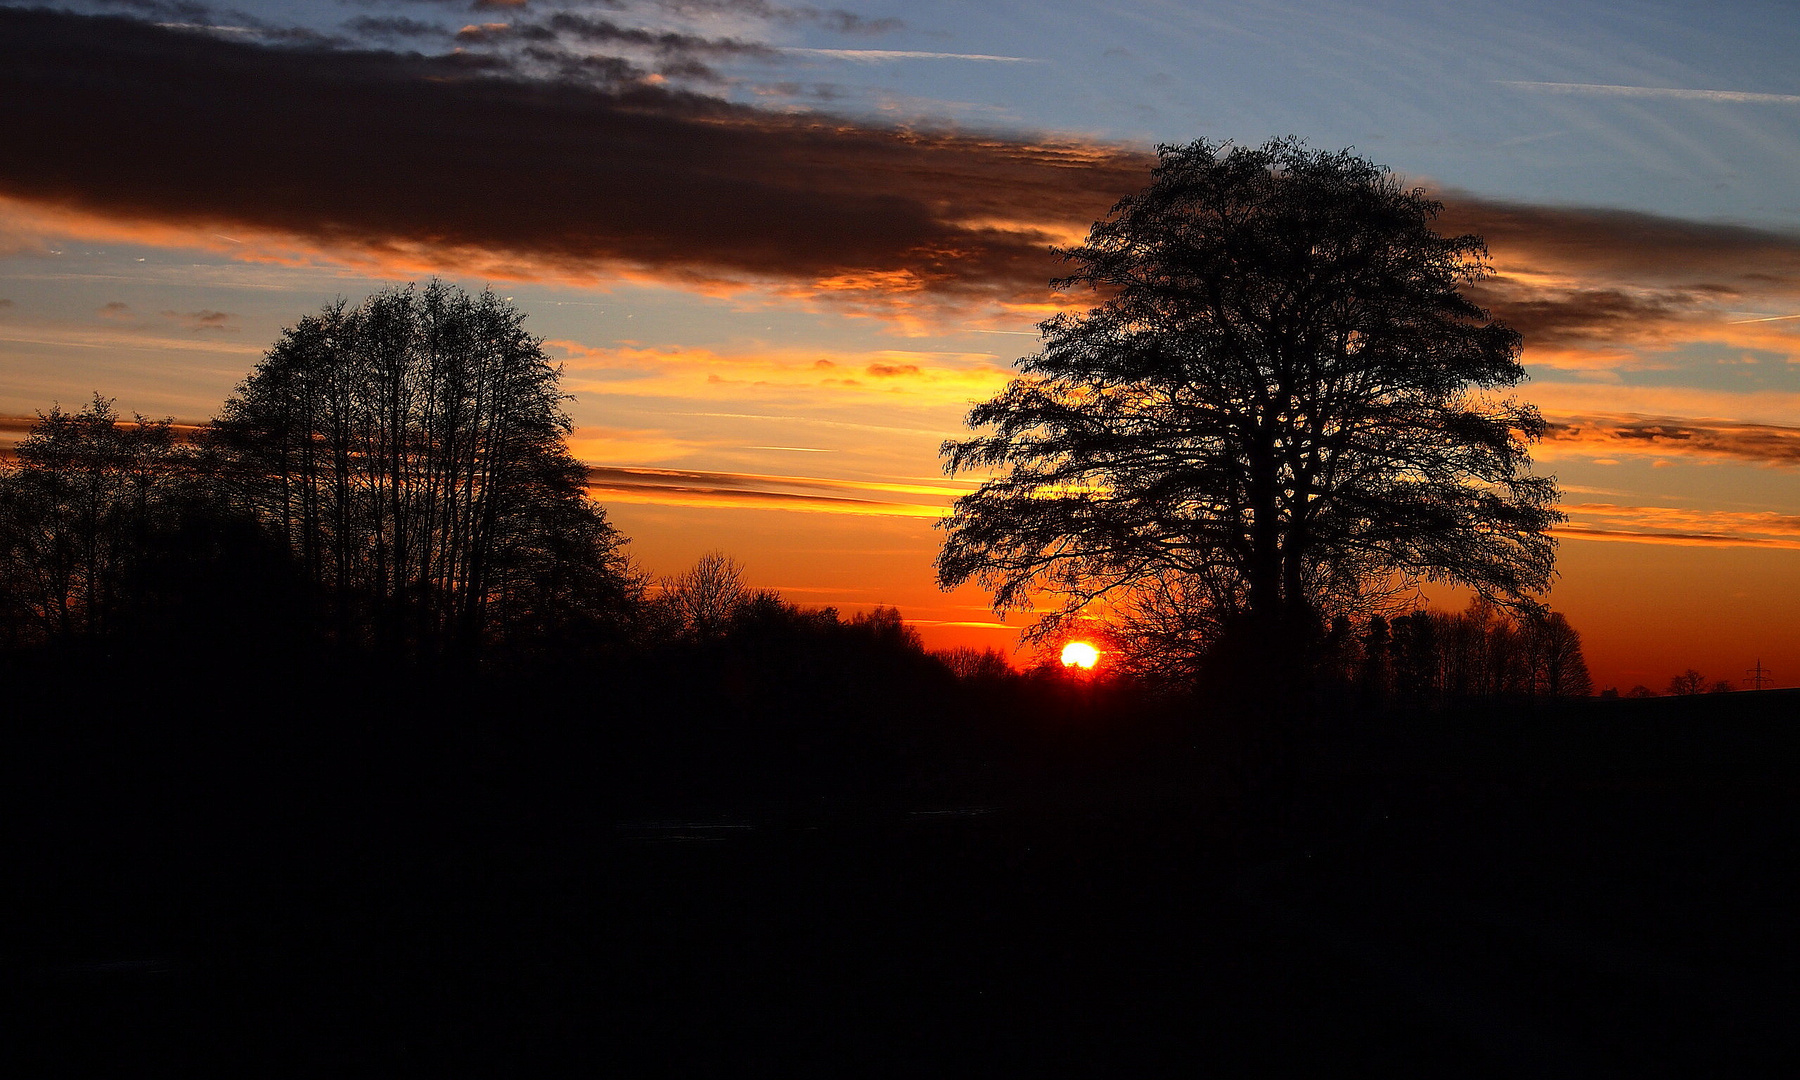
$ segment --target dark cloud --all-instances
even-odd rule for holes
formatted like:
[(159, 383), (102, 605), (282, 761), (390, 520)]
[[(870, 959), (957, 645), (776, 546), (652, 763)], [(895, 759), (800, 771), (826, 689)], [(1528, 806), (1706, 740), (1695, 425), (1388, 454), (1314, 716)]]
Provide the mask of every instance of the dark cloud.
[(1449, 193), (1444, 196), (1447, 206), (1437, 225), (1444, 231), (1484, 236), (1498, 263), (1526, 263), (1621, 281), (1674, 284), (1686, 290), (1726, 297), (1743, 291), (1800, 290), (1800, 235), (1722, 223), (1699, 222), (1623, 210), (1532, 206)]
[(1523, 336), (1526, 346), (1554, 346), (1629, 341), (1692, 315), (1697, 298), (1694, 293), (1676, 292), (1636, 293), (1613, 288), (1561, 290), (1529, 287), (1508, 281), (1487, 281), (1468, 290), (1470, 297)]
[(172, 310), (166, 310), (159, 313), (163, 317), (182, 324), (186, 329), (198, 331), (225, 331), (236, 332), (238, 328), (230, 325), (231, 314), (213, 310), (203, 310), (192, 312), (180, 312)]
[(333, 248), (477, 251), (583, 273), (620, 262), (671, 274), (815, 279), (876, 275), (890, 288), (1039, 293), (1056, 268), (1039, 225), (1086, 224), (1146, 179), (1147, 156), (1125, 150), (878, 127), (827, 117), (778, 114), (641, 84), (603, 88), (509, 78), (506, 60), (490, 57), (268, 47), (108, 18), (0, 8), (0, 99), (8, 101), (9, 135), (0, 142), (0, 193), (121, 218), (273, 230)]
[(665, 54), (776, 57), (779, 52), (767, 45), (730, 39), (714, 39), (692, 34), (669, 31), (655, 31), (621, 25), (609, 20), (560, 11), (539, 24), (532, 25), (530, 29), (593, 44), (639, 47)]
[[(0, 194), (123, 219), (284, 233), (332, 250), (493, 272), (595, 274), (627, 266), (680, 281), (774, 279), (863, 293), (1041, 298), (1060, 265), (1047, 249), (1055, 236), (1079, 232), (1148, 179), (1148, 153), (1062, 141), (888, 127), (831, 116), (768, 111), (651, 84), (643, 67), (617, 56), (573, 55), (553, 41), (526, 41), (514, 54), (473, 49), (442, 55), (262, 43), (165, 29), (130, 20), (0, 7), (0, 100), (7, 102), (8, 136), (0, 142)], [(1739, 295), (1800, 290), (1800, 236), (1615, 211), (1535, 207), (1450, 194), (1442, 228), (1484, 234), (1507, 277), (1484, 283), (1477, 297), (1536, 344), (1617, 340)], [(666, 66), (703, 76), (695, 56), (761, 46), (625, 27), (601, 18), (564, 13), (531, 25), (664, 56)], [(704, 7), (775, 19), (771, 4), (708, 3)], [(1559, 273), (1574, 283), (1546, 292), (1520, 270)]]
[(1637, 450), (1664, 451), (1726, 458), (1776, 466), (1800, 466), (1800, 427), (1711, 419), (1658, 417), (1631, 414), (1621, 415), (1551, 417), (1545, 437), (1547, 441), (1585, 444), (1624, 451)]
[(400, 38), (442, 37), (448, 32), (444, 27), (403, 16), (380, 17), (376, 16), (363, 16), (347, 21), (344, 25), (345, 30), (360, 37), (386, 40)]
[[(906, 25), (901, 19), (889, 17), (870, 19), (842, 9), (822, 9), (808, 5), (786, 6), (769, 3), (765, 0), (655, 0), (655, 5), (665, 10), (685, 14), (724, 13), (788, 24), (811, 23), (839, 33), (863, 35), (878, 35), (903, 29)], [(629, 6), (618, 0), (605, 4), (610, 7)]]
[(1689, 545), (1750, 546), (1786, 546), (1781, 541), (1722, 533), (1704, 533), (1613, 529), (1577, 524), (1561, 524), (1553, 527), (1553, 532), (1558, 535), (1644, 543), (1671, 543)]
[(893, 501), (892, 493), (876, 485), (818, 478), (617, 466), (589, 466), (587, 470), (589, 491), (600, 496), (626, 496), (674, 504), (695, 503), (751, 506), (845, 513), (912, 516), (937, 516), (945, 511), (937, 505)]
[(7, 309), (15, 306), (15, 302), (7, 298), (0, 298), (0, 309)]
[(720, 82), (720, 77), (705, 61), (723, 57), (777, 60), (782, 54), (760, 43), (627, 26), (609, 20), (570, 12), (559, 12), (542, 21), (466, 24), (453, 37), (460, 46), (502, 49), (520, 42), (527, 44), (520, 57), (566, 80), (604, 85), (640, 80), (650, 72), (620, 56), (595, 56), (591, 47), (652, 54), (659, 58), (654, 72), (662, 77), (702, 82)]
[(123, 9), (166, 20), (176, 20), (194, 23), (205, 23), (213, 20), (215, 10), (211, 6), (187, 0), (95, 0), (100, 6)]

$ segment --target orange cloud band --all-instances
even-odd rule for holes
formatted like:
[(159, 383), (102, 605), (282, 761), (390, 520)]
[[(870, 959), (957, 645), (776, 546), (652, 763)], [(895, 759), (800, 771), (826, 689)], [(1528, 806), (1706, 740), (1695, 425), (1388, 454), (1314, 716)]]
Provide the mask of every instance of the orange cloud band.
[(1800, 466), (1800, 427), (1717, 419), (1595, 414), (1549, 416), (1545, 441), (1561, 450), (1575, 449), (1600, 454), (1686, 455), (1783, 467)]

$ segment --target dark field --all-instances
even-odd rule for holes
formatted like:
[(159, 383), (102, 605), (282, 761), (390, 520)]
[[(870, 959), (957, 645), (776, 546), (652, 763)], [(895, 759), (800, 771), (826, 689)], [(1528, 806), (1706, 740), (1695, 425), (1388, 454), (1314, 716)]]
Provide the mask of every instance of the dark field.
[(542, 1076), (570, 1068), (621, 1076), (1285, 1073), (1380, 1069), (1394, 1075), (1740, 1076), (1784, 1070), (1800, 1042), (1796, 917), (1800, 694), (1782, 691), (1529, 709), (1493, 705), (1430, 717), (1256, 720), (1046, 684), (973, 687), (891, 670), (871, 685), (773, 684), (728, 665), (711, 681), (643, 670), (504, 681), (297, 679), (272, 673), (155, 694), (152, 673), (118, 673), (106, 683), (14, 668), (6, 749), (15, 838), (8, 860), (7, 1009), (30, 1075), (441, 1073)]

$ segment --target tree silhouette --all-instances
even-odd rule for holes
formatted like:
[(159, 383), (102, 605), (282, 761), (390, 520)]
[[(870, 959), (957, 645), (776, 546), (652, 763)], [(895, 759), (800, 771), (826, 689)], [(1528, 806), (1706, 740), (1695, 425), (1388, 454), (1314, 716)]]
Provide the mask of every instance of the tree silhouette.
[(1522, 603), (1548, 583), (1554, 562), (1555, 482), (1530, 475), (1526, 444), (1544, 430), (1536, 409), (1492, 394), (1523, 379), (1518, 338), (1458, 292), (1488, 272), (1479, 238), (1439, 236), (1431, 225), (1441, 206), (1365, 159), (1281, 140), (1233, 152), (1206, 141), (1163, 149), (1149, 188), (1120, 202), (1080, 246), (1062, 252), (1076, 269), (1058, 285), (1090, 285), (1105, 298), (1085, 315), (1061, 315), (1042, 324), (1043, 344), (1000, 395), (970, 411), (969, 426), (993, 432), (944, 444), (948, 471), (1001, 470), (955, 506), (937, 568), (944, 587), (980, 580), (1000, 611), (1029, 607), (1040, 592), (1061, 602), (1033, 631), (1041, 636), (1093, 605), (1208, 610), (1181, 614), (1199, 637), (1235, 628), (1265, 656), (1305, 646), (1332, 613), (1367, 610), (1397, 587), (1422, 578), (1458, 582), (1505, 603)]
[(997, 682), (1013, 675), (1013, 669), (1002, 651), (992, 647), (981, 649), (968, 646), (957, 646), (936, 651), (931, 654), (959, 679), (973, 681)]
[(685, 573), (663, 580), (660, 604), (676, 632), (701, 640), (720, 638), (728, 632), (744, 606), (755, 595), (744, 582), (742, 566), (723, 552), (713, 551), (705, 554)]
[(338, 635), (395, 649), (476, 649), (496, 634), (546, 632), (622, 602), (631, 590), (620, 537), (585, 495), (585, 469), (570, 456), (563, 439), (571, 429), (557, 385), (560, 373), (523, 325), (524, 314), (488, 290), (477, 297), (437, 280), (422, 289), (390, 287), (353, 308), (340, 301), (287, 329), (216, 419), (211, 441), (232, 497), (283, 536), (313, 583), (332, 599)]
[(1708, 684), (1701, 673), (1693, 669), (1689, 669), (1671, 678), (1666, 692), (1671, 696), (1679, 696), (1699, 694), (1705, 692)]
[(0, 474), (0, 606), (6, 607), (4, 624), (27, 640), (104, 634), (123, 603), (121, 588), (129, 571), (146, 555), (151, 536), (168, 513), (171, 495), (186, 477), (179, 463), (184, 454), (169, 420), (152, 421), (138, 415), (132, 423), (121, 423), (110, 400), (97, 394), (85, 409), (73, 414), (55, 406), (44, 414), (16, 449), (17, 465)]
[(1580, 635), (1559, 611), (1532, 612), (1527, 617), (1524, 629), (1530, 676), (1529, 692), (1549, 697), (1586, 697), (1593, 693), (1592, 679), (1584, 657)]

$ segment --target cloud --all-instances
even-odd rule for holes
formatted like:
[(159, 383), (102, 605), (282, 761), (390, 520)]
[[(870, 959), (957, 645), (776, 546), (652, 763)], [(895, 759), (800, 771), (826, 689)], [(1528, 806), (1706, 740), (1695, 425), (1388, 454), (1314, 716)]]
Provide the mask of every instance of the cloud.
[(403, 16), (360, 16), (344, 23), (344, 29), (360, 37), (384, 40), (398, 38), (442, 37), (448, 32), (442, 26)]
[[(0, 143), (0, 190), (15, 236), (31, 232), (207, 246), (228, 235), (236, 258), (346, 263), (384, 276), (440, 271), (503, 279), (642, 279), (718, 294), (753, 288), (926, 323), (947, 308), (993, 302), (1037, 318), (1086, 297), (1053, 295), (1046, 284), (1062, 267), (1047, 248), (1076, 239), (1120, 197), (1144, 185), (1152, 157), (1142, 149), (1039, 136), (930, 130), (755, 108), (651, 83), (636, 61), (616, 56), (465, 52), (433, 55), (303, 44), (277, 47), (110, 18), (0, 7), (0, 97), (8, 102), (9, 137)], [(1486, 236), (1499, 275), (1478, 288), (1476, 298), (1525, 334), (1529, 359), (1559, 367), (1602, 368), (1633, 362), (1623, 351), (1697, 338), (1794, 354), (1791, 322), (1778, 321), (1800, 301), (1800, 237), (1788, 233), (1604, 209), (1531, 206), (1446, 191), (1442, 229)], [(756, 45), (721, 36), (644, 30), (588, 14), (562, 12), (530, 23), (552, 37), (588, 35), (670, 63)], [(667, 3), (667, 12), (829, 21), (819, 10), (754, 3)], [(533, 49), (524, 22), (495, 23)]]
[(991, 354), (880, 350), (821, 358), (819, 350), (787, 347), (740, 354), (697, 348), (660, 348), (640, 346), (590, 347), (574, 341), (552, 340), (544, 344), (567, 359), (568, 384), (577, 391), (683, 398), (727, 397), (734, 400), (756, 397), (816, 402), (859, 399), (924, 406), (962, 407), (995, 394), (1013, 376), (1010, 369), (995, 363)]
[(895, 494), (924, 494), (948, 499), (962, 492), (930, 486), (722, 472), (604, 466), (589, 467), (589, 493), (599, 500), (668, 505), (782, 510), (889, 517), (940, 518), (948, 514), (948, 505), (893, 501), (869, 496)]
[(1695, 294), (1680, 292), (1639, 293), (1620, 288), (1577, 288), (1564, 290), (1523, 287), (1507, 281), (1487, 281), (1467, 291), (1471, 299), (1486, 307), (1534, 347), (1617, 342), (1634, 339), (1690, 316), (1696, 301)]
[(1601, 414), (1549, 417), (1545, 441), (1561, 448), (1604, 454), (1684, 455), (1781, 467), (1800, 467), (1800, 427), (1727, 420)]
[(15, 307), (15, 302), (10, 299), (4, 298), (0, 298), (0, 309), (5, 309)]
[(808, 48), (788, 48), (781, 51), (791, 55), (807, 55), (858, 62), (886, 62), (906, 60), (940, 60), (1001, 63), (1042, 63), (1039, 59), (1004, 55), (955, 53), (903, 50), (871, 50)]
[(1501, 80), (1498, 84), (1520, 89), (1547, 93), (1592, 96), (1698, 101), (1718, 103), (1800, 105), (1800, 95), (1705, 89), (1692, 89), (1622, 85)]
[(192, 312), (180, 312), (172, 310), (165, 310), (159, 313), (162, 317), (180, 323), (187, 329), (195, 331), (216, 331), (237, 332), (239, 328), (228, 324), (233, 317), (230, 313), (211, 310), (203, 310)]
[(1548, 283), (1589, 284), (1597, 280), (1679, 288), (1723, 298), (1743, 293), (1800, 293), (1800, 235), (1731, 224), (1694, 221), (1638, 212), (1598, 208), (1535, 206), (1447, 191), (1440, 195), (1447, 205), (1437, 224), (1441, 231), (1478, 234), (1486, 240), (1500, 273), (1516, 275), (1516, 282), (1533, 286)]
[(1556, 534), (1584, 539), (1693, 546), (1726, 546), (1800, 549), (1800, 516), (1766, 512), (1747, 512), (1600, 503), (1586, 503), (1561, 506), (1571, 520), (1555, 529)]
[[(861, 35), (877, 35), (902, 29), (906, 25), (902, 20), (892, 17), (869, 18), (843, 9), (822, 9), (808, 5), (786, 6), (769, 3), (765, 0), (654, 0), (652, 6), (683, 15), (718, 14), (751, 18), (785, 24), (813, 24), (838, 33)], [(626, 0), (602, 0), (608, 7), (626, 7)]]
[(1660, 365), (1674, 346), (1700, 342), (1800, 357), (1800, 340), (1786, 316), (1800, 301), (1800, 234), (1721, 223), (1699, 222), (1642, 213), (1595, 208), (1531, 206), (1446, 191), (1438, 226), (1444, 232), (1477, 234), (1486, 240), (1496, 274), (1469, 290), (1472, 298), (1523, 335), (1527, 362), (1568, 369), (1612, 369)]
[(0, 193), (27, 203), (119, 221), (241, 236), (258, 232), (339, 256), (401, 266), (432, 264), (502, 277), (598, 275), (632, 271), (693, 283), (772, 280), (849, 295), (896, 283), (917, 292), (1040, 297), (1058, 265), (1045, 246), (1144, 183), (1150, 158), (1138, 151), (1065, 140), (1012, 139), (861, 124), (833, 117), (776, 113), (639, 83), (608, 88), (524, 79), (493, 58), (267, 46), (160, 28), (129, 20), (0, 7), (0, 97), (8, 101), (9, 137), (0, 144)]

